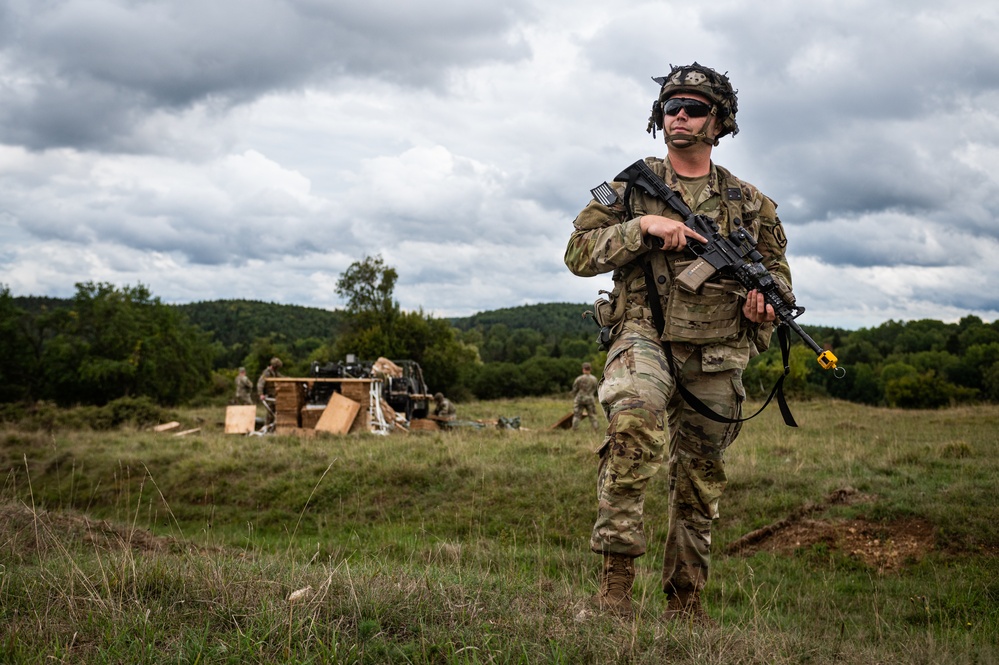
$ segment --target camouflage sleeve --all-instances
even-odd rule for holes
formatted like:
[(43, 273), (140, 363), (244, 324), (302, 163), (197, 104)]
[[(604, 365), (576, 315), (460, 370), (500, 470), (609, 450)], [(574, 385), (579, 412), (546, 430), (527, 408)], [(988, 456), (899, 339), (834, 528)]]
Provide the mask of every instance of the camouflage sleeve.
[(588, 277), (606, 273), (629, 263), (651, 249), (642, 234), (639, 219), (627, 219), (627, 212), (620, 202), (607, 207), (593, 199), (574, 220), (574, 230), (570, 237), (564, 259), (566, 265), (575, 275)]
[[(776, 279), (784, 281), (790, 290), (791, 284), (791, 277), (790, 268), (785, 254), (787, 239), (782, 225), (776, 211), (777, 206), (770, 198), (761, 194), (762, 202), (759, 213), (759, 220), (760, 224), (758, 234), (757, 249), (762, 256), (761, 262)], [(750, 337), (757, 351), (762, 352), (769, 347), (775, 324), (767, 323), (753, 326), (750, 332)]]
[(790, 289), (791, 286), (791, 275), (785, 252), (787, 244), (787, 239), (781, 222), (776, 212), (776, 205), (769, 197), (763, 196), (763, 202), (759, 215), (760, 224), (757, 242), (757, 249), (763, 257), (761, 261), (768, 270), (782, 279)]

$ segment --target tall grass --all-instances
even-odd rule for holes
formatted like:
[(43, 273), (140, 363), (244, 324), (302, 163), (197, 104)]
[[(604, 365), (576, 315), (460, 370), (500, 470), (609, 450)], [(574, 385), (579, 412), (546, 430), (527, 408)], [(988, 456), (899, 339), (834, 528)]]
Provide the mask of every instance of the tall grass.
[[(598, 558), (586, 549), (595, 509), (595, 448), (599, 434), (548, 429), (568, 409), (566, 400), (536, 399), (464, 404), (458, 417), (469, 420), (520, 415), (522, 431), (460, 428), (452, 432), (387, 436), (245, 437), (222, 434), (222, 411), (183, 411), (178, 417), (203, 428), (197, 435), (178, 437), (139, 430), (26, 432), (11, 428), (0, 431), (0, 459), (5, 476), (0, 493), (0, 662), (147, 663), (291, 662), (314, 663), (992, 663), (999, 661), (999, 511), (994, 500), (999, 471), (999, 408), (987, 406), (928, 412), (895, 411), (824, 400), (793, 405), (800, 429), (785, 428), (774, 410), (749, 423), (728, 456), (729, 487), (715, 531), (714, 565), (705, 600), (717, 629), (661, 623), (660, 552), (639, 559), (635, 622), (575, 621), (576, 609), (595, 589)], [(664, 481), (655, 479), (646, 503), (652, 547), (660, 546), (667, 522)], [(797, 528), (737, 552), (727, 553), (743, 536), (789, 517)], [(901, 539), (913, 534), (923, 538), (913, 550)]]

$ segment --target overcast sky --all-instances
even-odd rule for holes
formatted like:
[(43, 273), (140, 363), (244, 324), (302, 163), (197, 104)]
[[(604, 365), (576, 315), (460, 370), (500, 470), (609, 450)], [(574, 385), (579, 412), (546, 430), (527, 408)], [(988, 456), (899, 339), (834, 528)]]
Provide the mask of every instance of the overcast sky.
[(810, 0), (610, 3), (592, 0), (63, 0), (5, 0), (0, 6), (0, 281), (15, 295), (71, 296), (84, 280), (146, 286), (166, 303), (239, 298), (337, 309), (336, 279), (352, 262), (379, 254), (400, 273), (395, 294), (402, 307), (448, 317), (542, 302), (591, 302), (610, 279), (574, 277), (561, 261), (574, 218), (596, 186), (641, 157), (665, 154), (665, 145), (645, 132), (658, 76), (693, 60), (728, 73), (739, 94), (739, 135), (723, 138), (713, 158), (778, 201), (798, 299), (807, 309), (799, 323), (855, 328), (922, 318), (955, 321), (971, 313), (995, 321), (999, 302), (999, 4), (977, 0)]

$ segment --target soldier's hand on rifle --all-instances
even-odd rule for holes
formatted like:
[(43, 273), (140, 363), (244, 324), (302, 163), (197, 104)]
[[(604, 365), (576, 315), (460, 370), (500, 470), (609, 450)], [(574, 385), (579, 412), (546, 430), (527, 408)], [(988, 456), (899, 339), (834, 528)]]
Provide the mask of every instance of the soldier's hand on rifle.
[(776, 318), (776, 314), (772, 305), (766, 303), (765, 299), (763, 294), (754, 289), (748, 292), (746, 300), (743, 307), (743, 313), (746, 318), (754, 323), (773, 322)]
[(654, 236), (663, 239), (663, 250), (680, 250), (686, 247), (688, 237), (707, 244), (707, 239), (681, 222), (657, 215), (644, 215), (640, 220), (641, 228), (644, 235)]

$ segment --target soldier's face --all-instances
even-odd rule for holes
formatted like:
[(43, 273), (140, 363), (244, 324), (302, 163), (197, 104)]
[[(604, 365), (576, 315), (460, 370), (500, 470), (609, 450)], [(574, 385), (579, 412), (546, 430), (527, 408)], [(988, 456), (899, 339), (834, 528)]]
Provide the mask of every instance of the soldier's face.
[[(715, 116), (711, 114), (701, 117), (692, 117), (681, 107), (674, 115), (665, 115), (664, 119), (666, 130), (669, 135), (680, 134), (695, 134), (703, 130), (707, 136), (713, 139), (716, 135), (717, 131), (715, 127)], [(694, 92), (682, 92), (669, 98), (670, 100), (679, 99), (687, 99), (699, 101), (711, 107), (712, 102), (706, 97)]]

